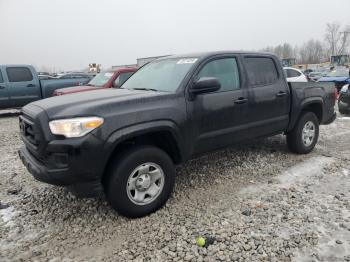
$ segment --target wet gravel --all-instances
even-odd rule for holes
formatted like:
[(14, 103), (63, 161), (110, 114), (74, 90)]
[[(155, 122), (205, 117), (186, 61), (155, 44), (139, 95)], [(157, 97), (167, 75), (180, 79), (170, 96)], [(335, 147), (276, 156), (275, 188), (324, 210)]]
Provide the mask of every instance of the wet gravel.
[[(330, 125), (321, 127), (320, 140), (315, 150), (307, 155), (295, 155), (288, 152), (283, 135), (259, 140), (200, 157), (177, 168), (177, 177), (174, 193), (164, 208), (145, 218), (131, 220), (120, 216), (108, 206), (104, 199), (78, 199), (64, 189), (41, 183), (33, 179), (21, 164), (17, 156), (17, 150), (21, 144), (18, 132), (18, 119), (13, 114), (0, 118), (0, 261), (189, 261), (350, 261), (350, 117), (341, 117)], [(215, 238), (215, 242), (207, 247), (197, 247), (196, 236), (208, 236)]]

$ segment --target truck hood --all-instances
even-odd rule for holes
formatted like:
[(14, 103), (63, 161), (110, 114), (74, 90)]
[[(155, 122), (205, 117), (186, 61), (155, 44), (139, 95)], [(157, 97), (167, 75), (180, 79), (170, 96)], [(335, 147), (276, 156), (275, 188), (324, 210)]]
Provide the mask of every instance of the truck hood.
[[(57, 96), (37, 101), (30, 104), (39, 107), (44, 110), (45, 110), (50, 120), (54, 119), (75, 117), (82, 116), (96, 116), (112, 114), (117, 112), (111, 110), (117, 108), (121, 110), (134, 110), (142, 104), (143, 106), (146, 101), (151, 101), (158, 100), (170, 95), (169, 93), (163, 92), (137, 90), (119, 89), (110, 88), (102, 90), (97, 90), (89, 92), (85, 92), (61, 96)], [(22, 109), (25, 110), (26, 106)]]
[(72, 86), (74, 87), (70, 87), (58, 89), (55, 90), (54, 95), (61, 95), (74, 93), (86, 91), (90, 91), (100, 89), (104, 87), (87, 86)]

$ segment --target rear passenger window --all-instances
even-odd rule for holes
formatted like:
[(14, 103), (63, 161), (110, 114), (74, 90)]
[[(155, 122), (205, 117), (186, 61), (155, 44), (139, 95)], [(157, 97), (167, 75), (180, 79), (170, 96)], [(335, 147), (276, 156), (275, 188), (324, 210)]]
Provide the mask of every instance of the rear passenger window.
[(5, 82), (3, 80), (3, 78), (1, 70), (0, 71), (0, 83), (1, 83)]
[(8, 67), (10, 68), (6, 68), (6, 71), (8, 76), (9, 82), (21, 82), (32, 81), (33, 79), (32, 73), (31, 72), (28, 68), (24, 67)]
[(253, 86), (266, 85), (274, 83), (278, 78), (278, 73), (274, 62), (273, 59), (264, 57), (246, 57), (244, 59), (250, 85)]
[(198, 75), (198, 77), (214, 77), (218, 79), (221, 85), (221, 87), (217, 92), (229, 91), (234, 90), (240, 89), (240, 84), (239, 73), (237, 63), (235, 58), (224, 58), (208, 62), (201, 70)]

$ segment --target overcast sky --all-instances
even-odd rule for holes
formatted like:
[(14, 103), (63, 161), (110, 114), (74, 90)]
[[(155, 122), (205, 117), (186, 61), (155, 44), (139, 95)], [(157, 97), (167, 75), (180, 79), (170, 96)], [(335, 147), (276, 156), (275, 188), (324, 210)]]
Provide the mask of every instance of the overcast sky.
[(311, 38), (322, 40), (326, 23), (336, 21), (344, 24), (350, 24), (350, 0), (232, 0), (121, 0), (0, 0), (0, 63), (23, 63), (63, 70), (82, 69), (92, 62), (102, 63), (103, 68), (115, 65), (136, 63), (136, 58), (142, 57), (213, 50), (251, 50), (287, 42), (293, 45), (301, 44)]

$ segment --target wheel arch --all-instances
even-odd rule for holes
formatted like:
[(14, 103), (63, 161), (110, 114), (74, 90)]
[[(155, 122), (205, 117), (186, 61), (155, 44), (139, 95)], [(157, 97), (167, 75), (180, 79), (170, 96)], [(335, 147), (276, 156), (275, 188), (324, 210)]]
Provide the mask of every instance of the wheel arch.
[(304, 112), (313, 112), (316, 116), (317, 117), (320, 124), (322, 123), (323, 119), (323, 101), (321, 97), (311, 97), (306, 99), (297, 107), (297, 108), (291, 111), (291, 115), (290, 120), (291, 118), (287, 131), (287, 133), (292, 130), (300, 117), (303, 113)]
[(105, 164), (105, 169), (102, 176), (104, 176), (112, 160), (130, 147), (140, 145), (153, 145), (165, 151), (176, 165), (183, 161), (183, 153), (182, 138), (181, 140), (179, 129), (176, 124), (170, 121), (157, 121), (155, 122), (143, 123), (127, 127), (113, 132), (109, 137), (105, 145), (107, 152)]

